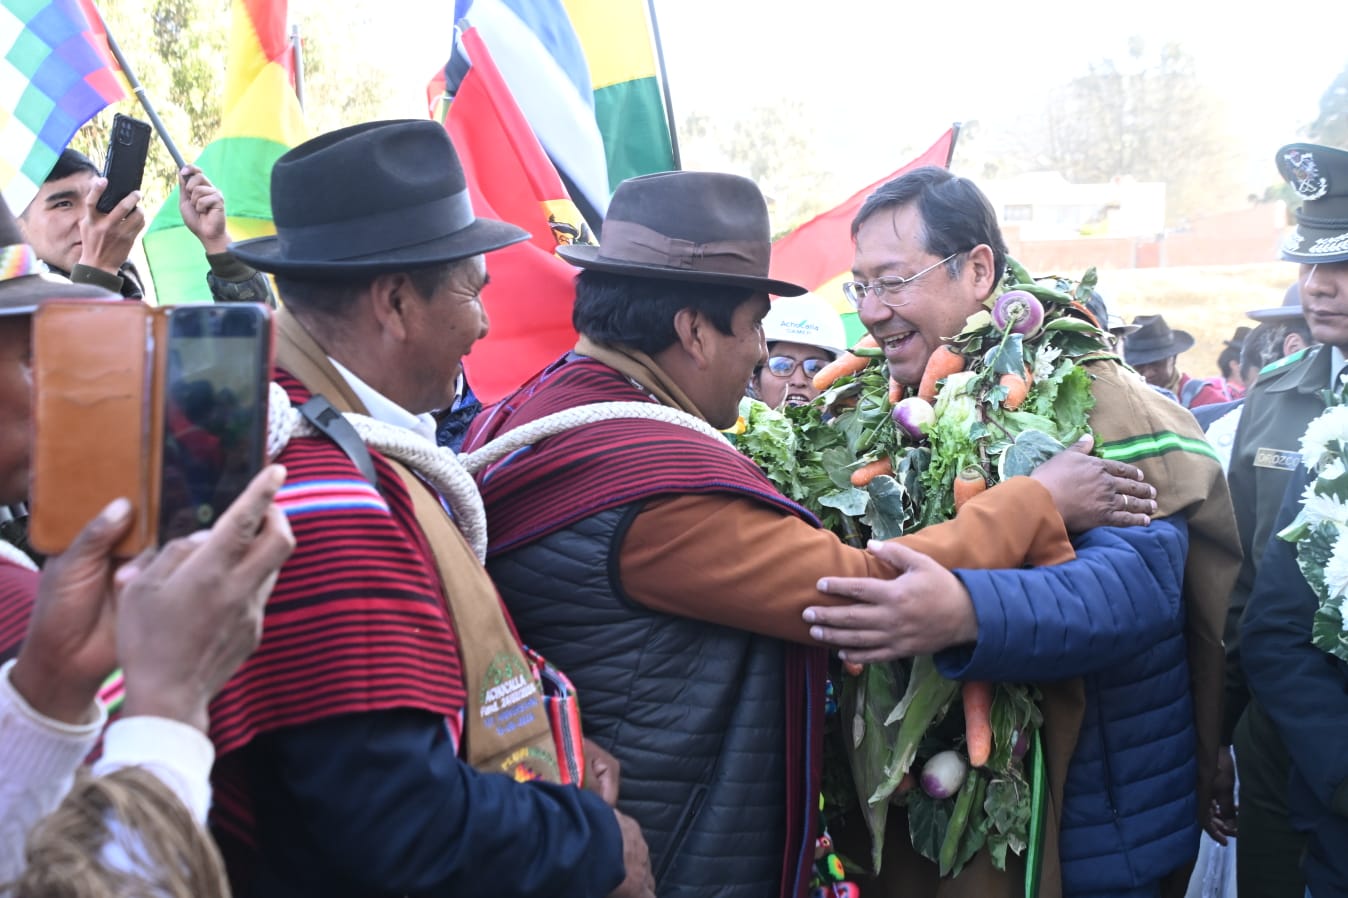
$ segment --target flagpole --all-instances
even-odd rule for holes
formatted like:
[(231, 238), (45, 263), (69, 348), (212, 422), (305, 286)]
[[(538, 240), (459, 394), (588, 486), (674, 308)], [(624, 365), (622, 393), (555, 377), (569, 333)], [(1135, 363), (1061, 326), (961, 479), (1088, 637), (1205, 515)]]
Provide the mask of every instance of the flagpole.
[(951, 125), (951, 138), (945, 163), (945, 167), (948, 171), (952, 162), (956, 144), (961, 131), (962, 123), (956, 122)]
[(678, 140), (678, 135), (672, 106), (671, 95), (656, 13), (654, 0), (647, 0), (652, 32), (663, 91), (664, 103), (671, 145), (671, 156), (674, 169), (681, 170), (681, 161)]
[(105, 33), (109, 48), (163, 143), (179, 170), (187, 164), (169, 135), (165, 126), (150, 101), (144, 89), (134, 74), (114, 37), (105, 24)]
[(290, 33), (292, 48), (293, 67), (295, 92), (302, 112), (305, 104), (304, 87), (304, 61), (299, 28), (298, 24), (292, 24)]

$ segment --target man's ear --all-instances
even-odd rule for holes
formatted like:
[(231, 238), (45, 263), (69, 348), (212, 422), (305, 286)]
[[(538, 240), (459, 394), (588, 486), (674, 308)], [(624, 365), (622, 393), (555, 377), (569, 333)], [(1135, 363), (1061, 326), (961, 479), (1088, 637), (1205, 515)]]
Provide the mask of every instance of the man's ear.
[(997, 284), (998, 276), (994, 263), (994, 255), (991, 247), (986, 244), (980, 244), (969, 251), (966, 264), (970, 270), (973, 278), (973, 286), (978, 296), (984, 298), (990, 296)]
[(698, 368), (705, 367), (707, 360), (707, 347), (704, 339), (710, 324), (700, 312), (692, 308), (685, 307), (675, 314), (673, 321), (677, 342), (684, 352)]
[(397, 342), (405, 342), (413, 327), (409, 313), (414, 312), (413, 305), (419, 298), (405, 273), (395, 272), (376, 276), (370, 286), (366, 300), (382, 331)]

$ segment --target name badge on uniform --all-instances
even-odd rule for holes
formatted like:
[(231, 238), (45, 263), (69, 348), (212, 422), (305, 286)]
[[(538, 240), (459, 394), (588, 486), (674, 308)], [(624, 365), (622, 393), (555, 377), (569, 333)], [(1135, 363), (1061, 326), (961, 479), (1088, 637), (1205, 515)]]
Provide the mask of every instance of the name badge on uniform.
[(1296, 469), (1301, 461), (1301, 454), (1295, 451), (1269, 448), (1258, 448), (1254, 460), (1254, 467), (1292, 471)]

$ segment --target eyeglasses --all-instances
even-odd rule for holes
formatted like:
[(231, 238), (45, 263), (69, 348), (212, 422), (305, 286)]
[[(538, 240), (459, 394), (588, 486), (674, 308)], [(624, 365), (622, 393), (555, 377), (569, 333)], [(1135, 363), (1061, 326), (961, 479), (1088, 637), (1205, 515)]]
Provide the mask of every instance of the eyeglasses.
[(892, 308), (899, 306), (885, 298), (886, 294), (895, 295), (903, 288), (955, 257), (959, 252), (951, 254), (909, 277), (889, 276), (878, 278), (869, 283), (858, 281), (850, 281), (843, 283), (842, 288), (847, 299), (858, 309), (862, 306), (868, 293), (872, 293), (878, 297), (882, 303)]
[(812, 378), (821, 370), (829, 364), (828, 360), (814, 357), (807, 358), (799, 362), (795, 359), (787, 356), (771, 356), (767, 362), (767, 369), (773, 374), (780, 377), (790, 376), (796, 370), (798, 365), (803, 369), (806, 375)]

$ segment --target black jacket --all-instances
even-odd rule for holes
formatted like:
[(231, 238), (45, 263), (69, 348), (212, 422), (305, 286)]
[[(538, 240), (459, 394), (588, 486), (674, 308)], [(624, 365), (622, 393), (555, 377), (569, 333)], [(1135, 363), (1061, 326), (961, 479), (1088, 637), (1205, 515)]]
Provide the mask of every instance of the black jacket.
[(1311, 644), (1311, 620), (1320, 602), (1298, 569), (1295, 545), (1277, 538), (1276, 533), (1292, 521), (1299, 510), (1301, 493), (1308, 479), (1303, 468), (1289, 485), (1251, 595), (1242, 627), (1243, 661), (1250, 688), (1279, 731), (1293, 762), (1287, 795), (1292, 825), (1309, 836), (1303, 866), (1313, 898), (1348, 898), (1348, 665)]

